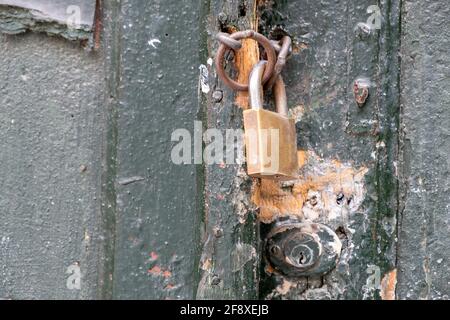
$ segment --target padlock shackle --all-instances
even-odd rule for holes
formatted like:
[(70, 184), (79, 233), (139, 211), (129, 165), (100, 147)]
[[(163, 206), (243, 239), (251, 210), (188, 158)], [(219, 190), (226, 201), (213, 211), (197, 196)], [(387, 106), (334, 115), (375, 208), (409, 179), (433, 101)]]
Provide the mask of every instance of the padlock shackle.
[(254, 67), (250, 75), (249, 84), (249, 97), (250, 107), (253, 109), (262, 109), (263, 107), (264, 96), (262, 80), (264, 73), (266, 67), (267, 61), (263, 60), (257, 63)]
[[(267, 62), (267, 61), (262, 60), (255, 65), (250, 75), (249, 84), (249, 97), (250, 107), (255, 110), (263, 108), (264, 104), (264, 96), (262, 80)], [(283, 116), (288, 117), (287, 95), (284, 81), (281, 75), (279, 75), (276, 80), (273, 87), (273, 93), (277, 112)]]
[(273, 90), (274, 98), (277, 112), (282, 115), (288, 117), (288, 112), (287, 95), (284, 81), (281, 75), (279, 75), (274, 85)]

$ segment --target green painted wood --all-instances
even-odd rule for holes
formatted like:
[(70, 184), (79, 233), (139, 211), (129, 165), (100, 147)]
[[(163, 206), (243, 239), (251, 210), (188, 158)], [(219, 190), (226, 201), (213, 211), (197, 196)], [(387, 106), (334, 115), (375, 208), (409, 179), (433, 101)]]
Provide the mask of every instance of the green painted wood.
[(449, 85), (450, 81), (449, 62), (449, 8), (447, 1), (403, 1), (402, 21), (401, 117), (402, 128), (401, 143), (401, 212), (399, 228), (399, 250), (398, 254), (399, 268), (397, 294), (399, 299), (449, 299), (450, 277), (448, 272), (449, 258), (449, 239), (448, 235), (450, 207), (449, 203), (450, 173), (450, 163), (449, 159), (450, 141), (449, 137), (450, 117), (449, 109), (450, 101)]
[[(216, 164), (205, 166), (205, 234), (202, 240), (203, 248), (200, 264), (202, 275), (197, 292), (197, 299), (258, 299), (259, 285), (260, 250), (259, 245), (259, 224), (256, 219), (256, 212), (250, 201), (252, 181), (245, 173), (245, 169), (242, 165), (234, 164)], [(235, 26), (241, 30), (250, 29), (250, 21), (254, 18), (253, 14), (254, 1), (210, 1), (207, 10), (209, 14), (209, 23), (205, 25), (209, 33), (207, 40), (209, 51), (203, 57), (204, 64), (208, 57), (214, 58), (218, 45), (214, 35), (228, 26)], [(243, 129), (242, 109), (234, 104), (235, 98), (235, 93), (220, 82), (216, 76), (210, 78), (211, 92), (205, 97), (206, 115), (204, 127), (220, 129), (224, 138), (226, 135), (225, 129)], [(223, 94), (223, 100), (217, 102), (213, 97), (215, 90)]]
[[(88, 53), (77, 44), (39, 34), (27, 34), (19, 36), (0, 35), (0, 53), (2, 60), (0, 67), (0, 215), (0, 299), (91, 299), (97, 297), (97, 270), (103, 263), (101, 251), (100, 217), (101, 193), (100, 171), (102, 159), (104, 120), (104, 74), (101, 54)], [(77, 262), (81, 269), (81, 290), (67, 288), (67, 281), (71, 274), (65, 274), (69, 267)]]
[[(221, 83), (208, 59), (213, 58), (218, 45), (213, 35), (229, 26), (247, 29), (252, 18), (253, 1), (103, 1), (103, 46), (99, 52), (87, 52), (77, 43), (33, 33), (17, 36), (1, 36), (0, 43), (0, 177), (0, 299), (176, 299), (183, 298), (214, 299), (380, 299), (379, 280), (398, 267), (397, 298), (448, 299), (447, 262), (448, 154), (448, 38), (445, 31), (448, 9), (443, 1), (378, 1), (382, 15), (381, 29), (368, 35), (357, 29), (358, 22), (366, 22), (371, 1), (293, 1), (263, 2), (258, 10), (261, 33), (274, 36), (284, 31), (293, 37), (296, 48), (285, 72), (290, 109), (303, 105), (304, 114), (298, 125), (299, 147), (315, 153), (325, 161), (338, 160), (355, 168), (368, 167), (363, 205), (331, 224), (343, 241), (343, 254), (336, 270), (324, 277), (294, 280), (289, 291), (278, 290), (284, 279), (265, 274), (260, 242), (269, 227), (256, 222), (257, 209), (250, 202), (252, 180), (246, 177), (243, 165), (173, 165), (170, 158), (172, 149), (171, 134), (176, 129), (185, 128), (193, 133), (195, 119), (203, 122), (203, 128), (242, 129), (242, 111), (234, 104), (235, 94)], [(364, 107), (358, 108), (353, 96), (353, 82), (360, 77), (370, 80), (370, 95)], [(67, 288), (67, 269), (77, 262), (81, 271), (81, 290)], [(210, 71), (205, 79), (211, 91), (203, 93), (199, 87), (199, 65)], [(216, 91), (224, 92), (221, 101)]]
[(171, 135), (176, 129), (185, 128), (193, 131), (194, 123), (201, 113), (198, 94), (200, 24), (200, 5), (198, 1), (124, 1), (120, 5), (118, 32), (114, 46), (118, 46), (117, 62), (119, 70), (116, 94), (116, 152), (115, 169), (116, 173), (115, 190), (116, 205), (114, 273), (113, 278), (113, 299), (191, 299), (195, 297), (197, 280), (201, 214), (203, 210), (203, 166), (189, 165), (179, 166), (171, 162), (171, 151), (176, 142), (171, 142)]
[[(395, 250), (397, 203), (397, 182), (394, 165), (396, 157), (399, 103), (398, 86), (399, 15), (400, 1), (382, 1), (378, 2), (383, 17), (381, 30), (366, 35), (357, 29), (358, 22), (366, 22), (370, 15), (366, 11), (373, 1), (283, 1), (272, 7), (265, 8), (262, 23), (268, 31), (280, 25), (292, 37), (299, 48), (289, 61), (285, 77), (290, 107), (303, 106), (305, 111), (298, 126), (299, 148), (314, 152), (326, 161), (332, 159), (351, 164), (354, 168), (367, 167), (369, 171), (365, 178), (366, 195), (363, 204), (355, 210), (343, 215), (341, 220), (329, 223), (334, 230), (339, 230), (343, 245), (342, 256), (335, 271), (320, 279), (299, 279), (289, 292), (280, 294), (275, 288), (284, 281), (279, 277), (265, 277), (261, 285), (264, 289), (261, 297), (289, 299), (367, 299), (380, 298), (380, 284), (369, 285), (376, 269), (379, 278), (395, 268), (396, 261)], [(353, 95), (353, 83), (358, 78), (367, 78), (371, 82), (369, 99), (363, 108), (358, 108)]]

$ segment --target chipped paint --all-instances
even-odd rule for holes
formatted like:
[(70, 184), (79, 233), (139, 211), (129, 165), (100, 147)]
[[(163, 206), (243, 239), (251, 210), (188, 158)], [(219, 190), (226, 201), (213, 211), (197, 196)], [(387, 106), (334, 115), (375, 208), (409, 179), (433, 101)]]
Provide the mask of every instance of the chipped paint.
[(380, 266), (372, 265), (372, 264), (367, 266), (366, 272), (367, 276), (365, 284), (362, 288), (363, 295), (363, 299), (365, 300), (369, 299), (375, 295), (375, 293), (380, 291), (381, 285), (381, 271), (379, 267)]
[(7, 34), (18, 34), (26, 32), (30, 30), (38, 32), (44, 32), (50, 35), (58, 35), (71, 40), (90, 40), (92, 37), (92, 32), (95, 26), (96, 4), (96, 0), (51, 0), (32, 1), (22, 0), (0, 0), (0, 32)]
[(397, 273), (397, 269), (395, 269), (385, 274), (381, 282), (381, 289), (380, 294), (382, 299), (385, 300), (395, 300), (396, 298)]
[(235, 248), (231, 254), (232, 273), (233, 272), (237, 272), (243, 268), (246, 264), (256, 257), (256, 249), (251, 245), (243, 243), (238, 242), (235, 247)]
[[(270, 223), (281, 217), (290, 215), (316, 222), (328, 224), (338, 220), (347, 219), (350, 214), (356, 213), (365, 197), (364, 177), (368, 171), (366, 167), (354, 168), (350, 163), (342, 163), (336, 160), (324, 160), (311, 151), (303, 153), (299, 160), (303, 162), (299, 174), (299, 179), (287, 188), (281, 183), (269, 180), (263, 180), (255, 186), (252, 198), (253, 202), (260, 208), (259, 219), (265, 223)], [(337, 196), (343, 195), (342, 202), (337, 201)]]
[(296, 286), (296, 283), (288, 280), (287, 279), (283, 279), (282, 283), (275, 288), (276, 292), (281, 295), (285, 295), (288, 294), (291, 289), (291, 288)]
[(200, 89), (202, 93), (207, 94), (210, 92), (209, 79), (209, 71), (206, 65), (203, 64), (199, 66), (200, 73), (199, 78)]
[(151, 268), (148, 271), (148, 273), (152, 275), (157, 276), (161, 275), (162, 270), (161, 267), (157, 266), (155, 266)]
[(153, 262), (154, 261), (158, 260), (159, 257), (157, 253), (155, 252), (151, 252), (150, 254), (150, 258)]
[(301, 122), (305, 113), (305, 109), (304, 105), (299, 105), (289, 110), (289, 116), (293, 118), (295, 122), (296, 123), (297, 123)]

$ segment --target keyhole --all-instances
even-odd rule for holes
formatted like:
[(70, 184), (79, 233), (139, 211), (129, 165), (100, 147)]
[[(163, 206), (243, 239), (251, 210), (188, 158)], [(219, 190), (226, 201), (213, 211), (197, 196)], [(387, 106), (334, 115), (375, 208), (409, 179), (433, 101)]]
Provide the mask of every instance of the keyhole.
[(299, 254), (299, 258), (298, 260), (299, 264), (303, 265), (303, 263), (304, 265), (306, 261), (306, 257), (303, 251), (302, 250)]

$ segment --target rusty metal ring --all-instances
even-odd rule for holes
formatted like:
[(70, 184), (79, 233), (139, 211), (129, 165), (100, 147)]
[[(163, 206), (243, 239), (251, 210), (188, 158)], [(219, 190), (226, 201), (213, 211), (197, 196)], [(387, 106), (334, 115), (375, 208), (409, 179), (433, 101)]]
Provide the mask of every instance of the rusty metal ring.
[[(262, 82), (264, 84), (269, 81), (273, 74), (277, 58), (275, 51), (270, 41), (263, 35), (252, 30), (245, 30), (247, 31), (242, 31), (231, 34), (230, 38), (234, 40), (240, 40), (249, 38), (254, 40), (258, 42), (265, 49), (268, 63), (267, 63)], [(248, 91), (249, 87), (248, 83), (246, 84), (241, 84), (236, 81), (231, 79), (226, 73), (223, 66), (225, 52), (230, 48), (226, 45), (222, 43), (218, 50), (216, 58), (216, 66), (217, 72), (222, 81), (231, 88), (238, 91)]]
[(284, 36), (278, 43), (278, 47), (273, 41), (271, 45), (275, 48), (273, 49), (278, 52), (278, 59), (274, 69), (274, 72), (271, 78), (268, 82), (266, 86), (268, 89), (272, 89), (285, 66), (288, 58), (292, 51), (292, 39), (288, 36)]

